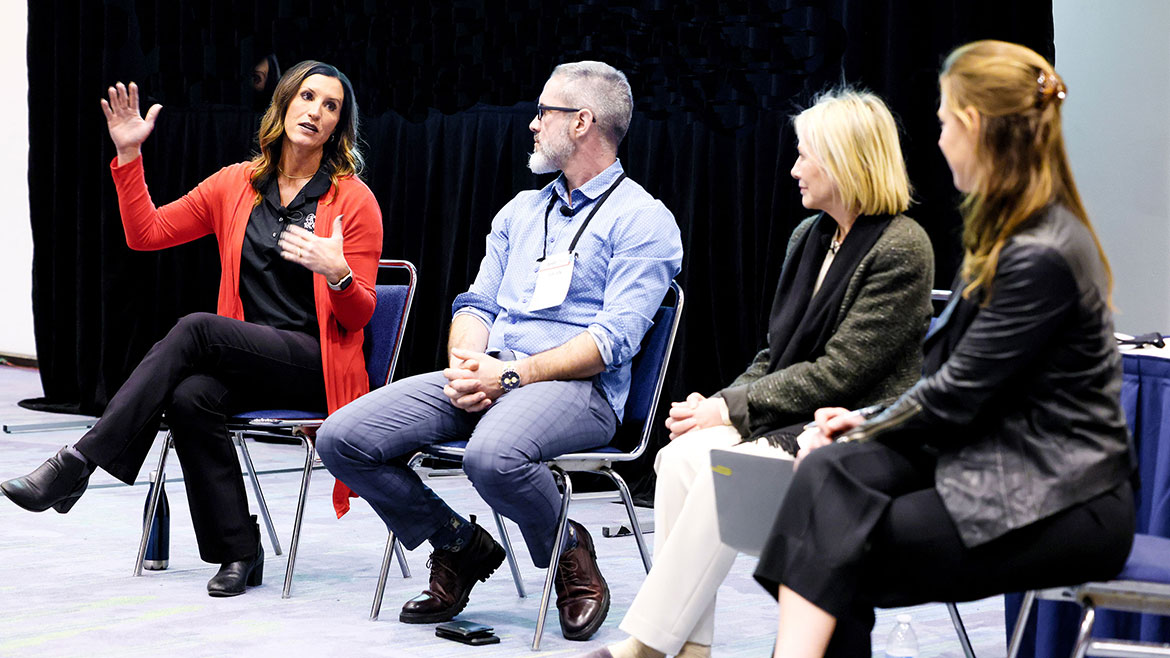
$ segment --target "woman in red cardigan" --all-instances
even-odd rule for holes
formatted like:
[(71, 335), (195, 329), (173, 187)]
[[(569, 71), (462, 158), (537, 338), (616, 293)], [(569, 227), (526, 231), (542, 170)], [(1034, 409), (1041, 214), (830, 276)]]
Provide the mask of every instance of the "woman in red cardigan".
[(128, 484), (134, 483), (165, 414), (182, 467), (201, 558), (222, 565), (207, 587), (211, 596), (234, 596), (261, 582), (264, 556), (254, 518), (250, 517), (240, 467), (224, 424), (233, 413), (252, 408), (302, 408), (332, 411), (369, 390), (362, 349), (363, 329), (375, 307), (374, 284), (382, 241), (381, 212), (370, 190), (357, 177), (363, 162), (357, 146), (358, 111), (350, 81), (333, 66), (309, 60), (290, 69), (280, 80), (259, 128), (260, 153), (251, 161), (224, 167), (177, 201), (156, 209), (145, 184), (140, 146), (152, 131), (161, 106), (154, 105), (141, 117), (137, 85), (117, 83), (101, 103), (118, 156), (111, 166), (128, 245), (135, 250), (163, 249), (214, 233), (219, 246), (221, 269), (217, 314), (197, 313), (186, 316), (153, 347), (110, 402), (101, 420), (73, 446), (67, 446), (30, 474), (0, 484), (9, 499), (30, 511), (69, 511), (83, 492), (96, 465)]

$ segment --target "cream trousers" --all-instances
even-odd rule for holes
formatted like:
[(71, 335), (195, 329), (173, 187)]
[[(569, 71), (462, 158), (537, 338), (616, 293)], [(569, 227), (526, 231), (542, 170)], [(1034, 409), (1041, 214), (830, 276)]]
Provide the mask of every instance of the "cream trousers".
[(657, 478), (654, 514), (655, 525), (653, 566), (619, 628), (647, 645), (669, 655), (676, 654), (687, 641), (705, 645), (712, 645), (716, 592), (735, 561), (736, 551), (720, 542), (709, 453), (714, 448), (724, 448), (776, 457), (792, 458), (788, 453), (763, 441), (742, 443), (741, 435), (729, 425), (687, 432), (660, 450), (655, 463)]

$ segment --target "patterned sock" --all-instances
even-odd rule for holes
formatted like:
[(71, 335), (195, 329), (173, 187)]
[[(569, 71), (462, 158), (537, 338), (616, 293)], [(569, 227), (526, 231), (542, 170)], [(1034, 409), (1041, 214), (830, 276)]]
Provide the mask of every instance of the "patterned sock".
[(578, 540), (577, 535), (572, 524), (568, 524), (566, 528), (564, 540), (562, 544), (562, 554), (574, 548), (578, 545)]
[(459, 552), (470, 542), (474, 534), (475, 526), (469, 521), (452, 512), (452, 514), (448, 521), (435, 532), (428, 540), (434, 548), (450, 552)]

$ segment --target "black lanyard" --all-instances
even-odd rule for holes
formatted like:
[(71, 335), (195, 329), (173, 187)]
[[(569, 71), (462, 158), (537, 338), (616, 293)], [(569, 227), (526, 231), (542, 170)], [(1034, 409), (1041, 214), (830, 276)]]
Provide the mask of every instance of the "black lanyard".
[[(574, 237), (569, 247), (568, 252), (573, 253), (580, 238), (594, 216), (620, 183), (627, 177), (624, 171), (617, 179), (599, 198)], [(547, 256), (548, 232), (548, 217), (559, 198), (554, 189), (544, 217), (544, 238), (542, 244), (542, 257), (536, 262), (543, 262)]]

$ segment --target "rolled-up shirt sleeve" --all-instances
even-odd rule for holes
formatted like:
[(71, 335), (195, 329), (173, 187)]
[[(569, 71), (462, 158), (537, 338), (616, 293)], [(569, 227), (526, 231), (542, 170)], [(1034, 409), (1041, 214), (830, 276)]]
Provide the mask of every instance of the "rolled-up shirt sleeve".
[(607, 269), (603, 308), (586, 328), (596, 343), (607, 370), (621, 367), (632, 359), (662, 300), (663, 293), (680, 270), (682, 251), (680, 233), (672, 214), (660, 201), (654, 201), (632, 212), (631, 221), (622, 222), (614, 227), (612, 258)]

